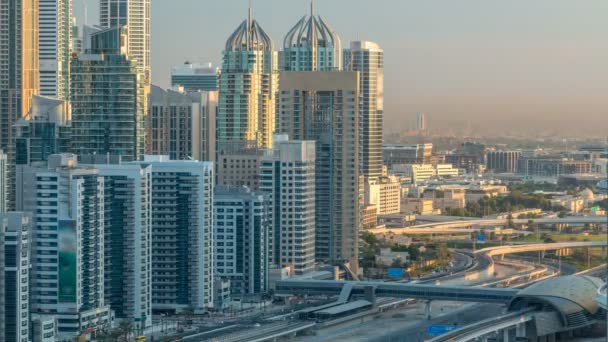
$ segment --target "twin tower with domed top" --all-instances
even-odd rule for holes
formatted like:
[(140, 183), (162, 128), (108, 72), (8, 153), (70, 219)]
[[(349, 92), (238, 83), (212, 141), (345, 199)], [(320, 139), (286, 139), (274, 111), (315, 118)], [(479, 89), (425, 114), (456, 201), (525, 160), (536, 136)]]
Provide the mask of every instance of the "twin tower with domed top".
[[(289, 30), (283, 41), (283, 51), (279, 52), (278, 69), (286, 71), (319, 71), (342, 70), (342, 49), (340, 36), (321, 17), (314, 14), (314, 0), (310, 7), (310, 15), (305, 15)], [(252, 18), (250, 8), (248, 18), (242, 22), (226, 41), (225, 53), (229, 51), (275, 51), (275, 47), (271, 38), (262, 28), (258, 22)]]

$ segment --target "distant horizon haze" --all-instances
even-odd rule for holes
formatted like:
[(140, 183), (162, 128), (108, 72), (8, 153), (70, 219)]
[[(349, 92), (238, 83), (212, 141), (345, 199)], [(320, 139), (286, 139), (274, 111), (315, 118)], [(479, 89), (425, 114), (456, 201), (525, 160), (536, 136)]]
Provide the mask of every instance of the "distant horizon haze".
[[(608, 19), (608, 0), (573, 1), (569, 0), (467, 0), (453, 1), (431, 0), (331, 0), (325, 1), (315, 0), (315, 12), (323, 17), (342, 38), (343, 48), (355, 40), (370, 40), (379, 44), (385, 51), (385, 132), (390, 133), (411, 129), (417, 112), (427, 112), (430, 130), (445, 130), (468, 127), (476, 131), (527, 130), (531, 132), (543, 130), (581, 134), (608, 135)], [(169, 88), (171, 68), (187, 61), (220, 65), (222, 52), (226, 39), (247, 15), (248, 0), (180, 0), (174, 1), (152, 0), (151, 59), (153, 84)], [(309, 14), (310, 0), (253, 0), (253, 15), (273, 39), (277, 50), (281, 49), (283, 37), (302, 16)], [(88, 0), (88, 25), (98, 23), (98, 0)], [(80, 25), (84, 22), (82, 0), (74, 0), (74, 12)]]

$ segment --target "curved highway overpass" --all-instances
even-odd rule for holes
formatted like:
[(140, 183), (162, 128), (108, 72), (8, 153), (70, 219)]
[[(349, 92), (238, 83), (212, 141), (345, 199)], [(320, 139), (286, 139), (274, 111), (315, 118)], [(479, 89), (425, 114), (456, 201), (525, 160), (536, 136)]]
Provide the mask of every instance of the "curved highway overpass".
[[(398, 234), (406, 233), (417, 234), (434, 234), (438, 233), (446, 234), (451, 232), (456, 233), (463, 233), (481, 230), (493, 229), (499, 226), (506, 226), (507, 220), (503, 219), (491, 219), (469, 218), (453, 219), (455, 218), (450, 216), (448, 221), (444, 221), (422, 224), (399, 228), (372, 228), (364, 231), (376, 234), (388, 232)], [(513, 224), (527, 224), (530, 222), (541, 224), (608, 224), (608, 219), (604, 216), (596, 216), (592, 217), (576, 217), (554, 218), (526, 219), (512, 219)], [(426, 219), (433, 216), (417, 216), (417, 219)], [(434, 216), (438, 217), (444, 216)]]
[(486, 248), (475, 251), (476, 254), (484, 254), (490, 256), (529, 252), (542, 251), (557, 250), (571, 248), (585, 248), (604, 247), (608, 247), (608, 241), (589, 241), (587, 242), (571, 242), (549, 243), (536, 244), (518, 245), (509, 245)]

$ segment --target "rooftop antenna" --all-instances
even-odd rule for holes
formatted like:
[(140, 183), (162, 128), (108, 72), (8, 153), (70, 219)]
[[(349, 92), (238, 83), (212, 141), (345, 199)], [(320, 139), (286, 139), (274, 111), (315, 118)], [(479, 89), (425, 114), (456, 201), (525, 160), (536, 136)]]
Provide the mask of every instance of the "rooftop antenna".
[(83, 1), (84, 13), (84, 25), (88, 25), (88, 5), (86, 0)]
[(311, 17), (314, 17), (314, 0), (311, 0), (311, 6), (310, 4), (311, 10)]
[(252, 27), (252, 0), (249, 0), (248, 16), (247, 23), (247, 48), (250, 49), (252, 48), (252, 37), (251, 33)]

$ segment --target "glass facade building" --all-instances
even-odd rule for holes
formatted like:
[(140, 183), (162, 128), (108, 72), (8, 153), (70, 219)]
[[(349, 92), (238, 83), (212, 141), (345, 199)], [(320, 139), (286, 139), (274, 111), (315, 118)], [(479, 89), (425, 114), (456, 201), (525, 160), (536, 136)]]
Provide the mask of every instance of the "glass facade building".
[(136, 63), (129, 58), (125, 50), (126, 34), (126, 27), (118, 27), (94, 33), (91, 38), (91, 50), (72, 59), (71, 68), (72, 138), (72, 151), (79, 155), (100, 154), (121, 155), (124, 161), (137, 160), (143, 156), (145, 143), (145, 95), (142, 76), (137, 71)]
[(51, 154), (68, 153), (71, 148), (71, 127), (68, 120), (69, 117), (67, 101), (40, 96), (34, 96), (32, 108), (26, 117), (20, 119), (16, 125), (16, 164), (19, 165), (29, 164), (33, 162), (46, 161)]
[(173, 68), (171, 74), (171, 86), (179, 86), (183, 87), (185, 91), (189, 92), (206, 91), (218, 91), (218, 83), (220, 72), (219, 68), (213, 68), (211, 63), (207, 66), (203, 66), (199, 64), (195, 64), (186, 62), (181, 66)]

